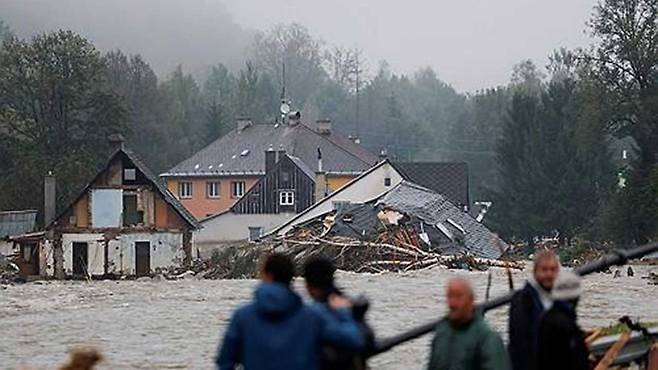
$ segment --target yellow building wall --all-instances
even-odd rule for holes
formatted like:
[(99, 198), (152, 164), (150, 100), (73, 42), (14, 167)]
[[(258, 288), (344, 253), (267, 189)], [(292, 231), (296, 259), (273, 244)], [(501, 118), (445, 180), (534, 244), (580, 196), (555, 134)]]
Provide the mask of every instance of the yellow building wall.
[[(245, 181), (245, 193), (258, 181), (259, 177), (255, 176), (242, 176), (240, 177), (214, 177), (194, 178), (172, 177), (166, 179), (167, 187), (194, 216), (199, 220), (224, 211), (229, 209), (238, 199), (231, 196), (231, 182), (236, 181)], [(207, 183), (213, 181), (220, 181), (220, 198), (209, 198), (207, 195)], [(192, 197), (180, 199), (178, 188), (180, 182), (192, 182)]]
[(328, 176), (327, 181), (329, 190), (332, 192), (335, 191), (349, 182), (355, 178), (355, 176)]

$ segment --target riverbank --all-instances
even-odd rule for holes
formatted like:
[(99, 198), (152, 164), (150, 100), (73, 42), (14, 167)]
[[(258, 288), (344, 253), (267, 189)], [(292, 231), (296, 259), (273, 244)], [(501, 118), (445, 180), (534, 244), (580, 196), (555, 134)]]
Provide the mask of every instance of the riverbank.
[[(3, 344), (0, 348), (0, 363), (9, 368), (25, 365), (38, 369), (51, 368), (65, 360), (67, 349), (76, 344), (93, 344), (100, 347), (107, 359), (99, 369), (210, 369), (220, 337), (234, 309), (250, 299), (256, 280), (193, 280), (171, 281), (50, 281), (0, 287), (0, 325), (3, 329)], [(429, 270), (401, 273), (363, 274), (339, 272), (339, 284), (352, 294), (363, 293), (372, 301), (368, 317), (379, 336), (389, 336), (437, 317), (444, 312), (443, 286), (450, 277), (464, 275), (473, 281), (479, 300), (484, 297), (488, 273), (433, 268)], [(606, 326), (624, 314), (647, 321), (658, 321), (658, 286), (649, 285), (641, 277), (658, 268), (637, 265), (635, 277), (612, 278), (609, 274), (594, 274), (585, 279), (585, 293), (580, 309), (581, 323), (587, 328)], [(424, 369), (429, 337), (424, 337), (373, 359), (372, 367), (376, 369)], [(506, 271), (493, 267), (491, 297), (508, 292)], [(488, 319), (501, 333), (506, 331), (507, 309), (498, 309), (487, 314)], [(526, 274), (516, 270), (513, 275), (516, 286), (520, 287)], [(296, 279), (296, 290), (303, 291), (302, 280)]]

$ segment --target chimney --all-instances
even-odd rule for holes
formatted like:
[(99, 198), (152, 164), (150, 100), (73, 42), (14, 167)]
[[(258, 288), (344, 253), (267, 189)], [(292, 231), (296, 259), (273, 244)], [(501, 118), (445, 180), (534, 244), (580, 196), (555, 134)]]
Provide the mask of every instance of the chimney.
[(270, 172), (274, 167), (276, 163), (276, 155), (277, 155), (276, 151), (274, 151), (272, 147), (269, 147), (265, 152), (265, 170), (266, 174)]
[(293, 111), (288, 114), (288, 124), (291, 126), (295, 126), (300, 123), (301, 119), (301, 113), (298, 111)]
[(124, 145), (125, 141), (124, 136), (118, 133), (114, 133), (116, 134), (111, 134), (108, 138), (112, 152), (116, 152), (116, 151), (124, 149)]
[(379, 156), (379, 160), (380, 162), (387, 159), (388, 158), (387, 149), (385, 148), (381, 150)]
[(321, 120), (317, 120), (316, 123), (316, 132), (322, 135), (330, 135), (331, 133), (332, 124), (331, 120), (327, 119), (323, 119)]
[(54, 175), (52, 171), (49, 171), (44, 179), (44, 225), (47, 226), (53, 221), (55, 217), (56, 207), (56, 180)]
[(239, 117), (236, 119), (237, 123), (237, 131), (240, 132), (244, 131), (247, 128), (252, 125), (252, 121), (251, 118), (245, 117)]
[(284, 150), (282, 146), (277, 152), (276, 158), (276, 162), (280, 161), (286, 154), (285, 148)]
[(318, 159), (317, 168), (317, 172), (320, 173), (324, 173), (323, 169), (322, 154), (321, 150), (318, 146), (317, 151), (317, 161)]
[(328, 181), (326, 175), (323, 168), (322, 157), (322, 152), (318, 146), (317, 151), (318, 167), (316, 173), (315, 186), (314, 199), (314, 203), (318, 202), (324, 198), (328, 195)]
[(325, 172), (316, 172), (315, 186), (314, 197), (314, 203), (317, 203), (328, 195), (328, 181)]

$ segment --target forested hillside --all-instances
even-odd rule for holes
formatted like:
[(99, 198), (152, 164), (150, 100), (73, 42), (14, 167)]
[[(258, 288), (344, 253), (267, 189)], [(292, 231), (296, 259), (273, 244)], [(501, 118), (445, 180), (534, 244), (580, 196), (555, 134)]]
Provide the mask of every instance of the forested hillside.
[[(466, 161), (470, 167), (472, 200), (493, 202), (489, 222), (506, 238), (530, 241), (539, 236), (557, 235), (566, 242), (576, 237), (632, 243), (650, 240), (656, 235), (658, 176), (655, 169), (658, 140), (658, 34), (656, 26), (657, 1), (653, 0), (603, 0), (596, 7), (586, 29), (592, 36), (593, 47), (585, 50), (547, 50), (551, 63), (544, 69), (528, 60), (518, 62), (507, 84), (487, 88), (472, 94), (459, 93), (429, 66), (410, 74), (398, 74), (384, 61), (376, 65), (365, 63), (360, 50), (331, 45), (314, 36), (301, 23), (282, 24), (264, 32), (239, 34), (246, 39), (240, 64), (217, 63), (204, 74), (191, 74), (185, 64), (159, 74), (139, 52), (104, 51), (89, 41), (84, 33), (62, 30), (25, 38), (12, 37), (12, 29), (0, 22), (0, 118), (0, 209), (41, 208), (43, 174), (52, 170), (57, 174), (60, 200), (68, 199), (104, 159), (108, 150), (106, 139), (110, 133), (123, 133), (131, 146), (155, 172), (165, 170), (233, 128), (237, 116), (249, 117), (262, 123), (279, 120), (279, 106), (283, 93), (294, 109), (302, 111), (305, 122), (331, 118), (337, 131), (356, 138), (372, 152), (386, 151), (391, 158), (421, 161)], [(237, 37), (229, 31), (212, 37), (220, 39)]]

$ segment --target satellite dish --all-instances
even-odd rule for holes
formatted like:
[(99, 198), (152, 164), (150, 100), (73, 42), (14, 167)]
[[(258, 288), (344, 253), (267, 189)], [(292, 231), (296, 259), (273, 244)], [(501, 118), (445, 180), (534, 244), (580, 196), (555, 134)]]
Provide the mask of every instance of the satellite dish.
[(280, 112), (285, 115), (286, 113), (287, 115), (290, 111), (290, 107), (289, 104), (288, 104), (284, 102), (284, 103), (281, 104), (280, 108)]

